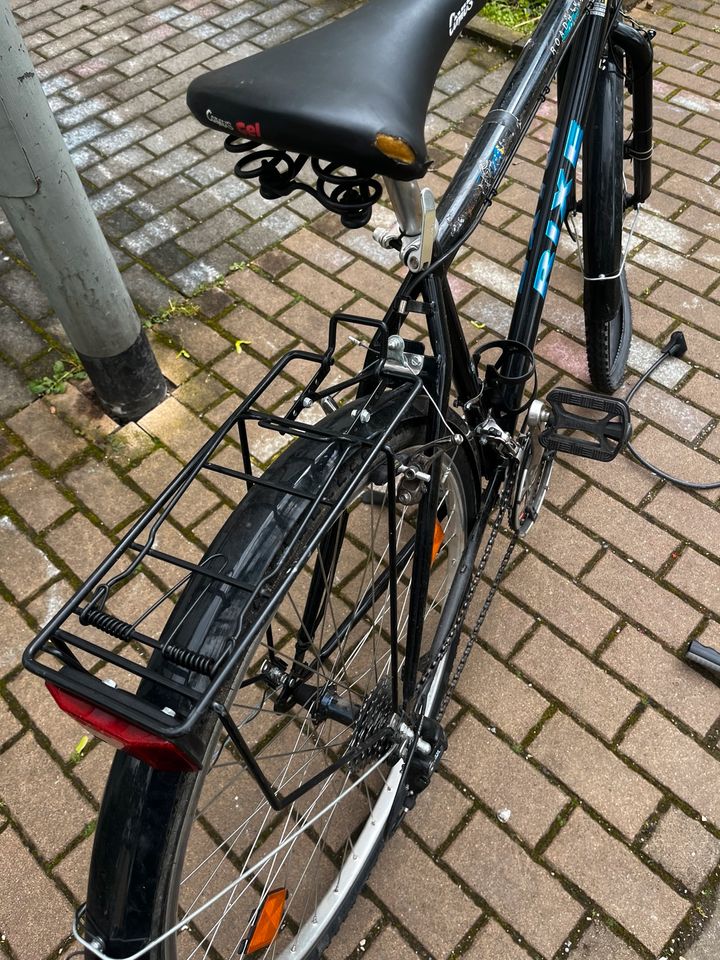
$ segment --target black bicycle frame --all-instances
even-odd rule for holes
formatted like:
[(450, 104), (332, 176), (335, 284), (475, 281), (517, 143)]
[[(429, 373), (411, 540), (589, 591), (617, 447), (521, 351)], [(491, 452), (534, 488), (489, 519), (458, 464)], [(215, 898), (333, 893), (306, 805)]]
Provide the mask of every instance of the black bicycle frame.
[[(558, 107), (558, 117), (534, 219), (508, 337), (526, 349), (509, 354), (502, 373), (516, 384), (506, 388), (490, 410), (484, 405), (483, 414), (492, 413), (501, 427), (513, 434), (519, 412), (528, 357), (534, 349), (562, 226), (574, 195), (575, 174), (598, 69), (609, 44), (618, 46), (626, 55), (634, 84), (633, 93), (634, 133), (626, 145), (626, 155), (633, 158), (636, 189), (630, 201), (635, 206), (649, 196), (652, 117), (652, 35), (619, 21), (621, 0), (552, 0), (506, 81), (439, 204), (434, 263), (419, 276), (411, 273), (405, 280), (394, 303), (395, 327), (392, 309), (386, 318), (389, 330), (397, 331), (397, 308), (421, 293), (425, 302), (429, 336), (436, 357), (441, 361), (441, 376), (434, 386), (441, 410), (450, 380), (454, 385), (459, 402), (473, 427), (472, 403), (482, 390), (462, 329), (446, 276), (455, 254), (487, 211), (562, 62), (564, 84)], [(410, 697), (422, 632), (422, 611), (430, 561), (423, 555), (415, 558), (407, 643), (407, 664), (404, 688), (406, 700)], [(498, 496), (506, 464), (497, 458), (486, 457), (482, 470), (488, 482), (484, 496), (493, 500)], [(483, 509), (461, 564), (470, 570), (490, 511)], [(431, 488), (426, 514), (418, 525), (418, 551), (431, 543), (434, 501)], [(431, 657), (452, 626), (443, 617), (431, 653)], [(438, 438), (436, 416), (428, 425), (428, 442)]]
[[(555, 136), (551, 146), (508, 338), (534, 349), (563, 220), (573, 194), (574, 176), (598, 68), (608, 40), (626, 53), (634, 81), (634, 134), (625, 148), (634, 161), (636, 190), (631, 200), (634, 206), (649, 196), (652, 117), (651, 35), (617, 20), (622, 9), (619, 0), (552, 0), (506, 81), (439, 204), (435, 259), (438, 266), (429, 268), (442, 285), (445, 314), (449, 335), (441, 351), (452, 363), (452, 378), (462, 404), (476, 396), (478, 383), (445, 278), (451, 261), (468, 235), (482, 220), (563, 60), (566, 94), (560, 99)], [(505, 396), (505, 411), (498, 411), (501, 425), (512, 432), (517, 417), (510, 412), (517, 406), (517, 394)], [(423, 279), (411, 274), (403, 284), (396, 302), (411, 296)], [(516, 375), (522, 358), (516, 357), (507, 373)]]

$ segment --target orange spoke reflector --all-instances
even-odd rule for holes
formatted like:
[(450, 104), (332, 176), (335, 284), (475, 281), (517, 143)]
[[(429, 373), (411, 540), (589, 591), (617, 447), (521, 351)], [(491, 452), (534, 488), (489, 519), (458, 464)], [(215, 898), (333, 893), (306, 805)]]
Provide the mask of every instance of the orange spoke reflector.
[(271, 945), (279, 930), (283, 917), (284, 909), (288, 893), (287, 888), (279, 888), (268, 893), (259, 911), (255, 925), (246, 950), (246, 955), (250, 955)]
[(435, 522), (431, 558), (431, 564), (434, 563), (444, 539), (444, 532), (440, 523), (436, 518)]

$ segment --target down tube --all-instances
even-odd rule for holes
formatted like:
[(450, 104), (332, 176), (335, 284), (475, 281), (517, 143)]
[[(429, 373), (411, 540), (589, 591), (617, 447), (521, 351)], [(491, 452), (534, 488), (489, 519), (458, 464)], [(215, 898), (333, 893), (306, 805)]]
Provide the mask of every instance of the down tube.
[(436, 249), (438, 255), (444, 255), (458, 242), (488, 207), (558, 68), (560, 60), (588, 11), (587, 0), (551, 0), (535, 31), (523, 50), (439, 204)]
[[(584, 20), (576, 41), (572, 46), (563, 96), (559, 105), (557, 125), (551, 146), (510, 327), (509, 338), (520, 341), (533, 350), (561, 232), (572, 195), (576, 169), (583, 138), (583, 130), (607, 32), (606, 5), (598, 2), (594, 4), (590, 15)], [(523, 389), (521, 385), (509, 389), (503, 405), (508, 412), (502, 414), (501, 421), (506, 430), (514, 426), (515, 416), (512, 412), (520, 406)], [(519, 357), (510, 360), (506, 373), (511, 377), (521, 375), (524, 361)]]

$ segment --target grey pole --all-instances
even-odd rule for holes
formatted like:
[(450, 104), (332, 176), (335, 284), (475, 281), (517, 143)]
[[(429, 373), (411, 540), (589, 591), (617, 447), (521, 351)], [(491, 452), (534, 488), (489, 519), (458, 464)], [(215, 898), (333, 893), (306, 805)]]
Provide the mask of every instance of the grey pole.
[(10, 9), (9, 0), (0, 0), (0, 202), (29, 262), (87, 372), (103, 408), (117, 420), (126, 421), (139, 418), (163, 399), (167, 388), (138, 317), (67, 150)]

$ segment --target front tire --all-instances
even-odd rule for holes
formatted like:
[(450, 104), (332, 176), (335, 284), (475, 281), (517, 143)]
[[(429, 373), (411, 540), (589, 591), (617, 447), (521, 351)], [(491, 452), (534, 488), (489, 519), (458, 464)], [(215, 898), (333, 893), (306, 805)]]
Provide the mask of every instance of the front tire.
[[(128, 956), (182, 921), (181, 931), (159, 942), (147, 956), (156, 960), (207, 956), (231, 958), (246, 956), (254, 919), (265, 895), (276, 888), (289, 890), (284, 923), (271, 947), (251, 955), (300, 960), (319, 956), (351, 908), (393, 826), (404, 797), (404, 760), (371, 752), (353, 770), (342, 767), (286, 810), (275, 814), (217, 723), (206, 728), (208, 751), (199, 775), (162, 774), (121, 753), (115, 756), (99, 818), (89, 881), (87, 931), (102, 938), (109, 956)], [(250, 607), (246, 594), (231, 588), (210, 593), (191, 579), (164, 632), (184, 631), (191, 647), (193, 632), (202, 624), (205, 648), (217, 654), (241, 621), (245, 630), (259, 620), (265, 625), (259, 641), (248, 653), (227, 697), (227, 706), (277, 791), (285, 794), (341, 756), (348, 741), (361, 742), (387, 707), (387, 679), (390, 667), (389, 629), (387, 528), (385, 462), (368, 464), (363, 453), (355, 453), (340, 468), (330, 498), (352, 485), (355, 493), (343, 519), (333, 526), (276, 607), (270, 599)], [(311, 676), (319, 699), (331, 690), (361, 708), (349, 726), (327, 719), (314, 723), (309, 709), (297, 707), (278, 714), (264, 686), (240, 686), (241, 679), (251, 677), (271, 648), (288, 664), (297, 656), (307, 600), (319, 583), (325, 583), (325, 601), (308, 652), (313, 658), (329, 648), (355, 613), (356, 620)], [(290, 506), (297, 498), (256, 484), (230, 517), (207, 552), (210, 557), (224, 556), (234, 577), (271, 570), (300, 523)], [(444, 534), (432, 567), (423, 650), (428, 649), (477, 508), (477, 482), (468, 453), (462, 446), (443, 456), (437, 518)], [(337, 460), (331, 445), (300, 438), (263, 475), (280, 486), (317, 494)], [(413, 558), (412, 544), (417, 506), (396, 507), (397, 554), (406, 558), (396, 571), (401, 655)], [(423, 445), (425, 409), (412, 409), (388, 442), (397, 456), (410, 456)], [(373, 409), (369, 424), (378, 431), (396, 415), (398, 398), (392, 395)], [(339, 434), (359, 428), (349, 404), (324, 422)], [(243, 875), (244, 879), (197, 917), (190, 915)], [(438, 678), (445, 676), (447, 654), (435, 670)], [(267, 583), (271, 598), (282, 571)], [(440, 682), (427, 701), (439, 704)], [(312, 529), (292, 554), (299, 557)], [(318, 524), (332, 509), (328, 505), (319, 512)]]
[(584, 272), (586, 278), (584, 282), (584, 307), (587, 355), (591, 382), (601, 392), (612, 393), (621, 385), (624, 379), (632, 332), (631, 306), (624, 266), (622, 270), (625, 189), (623, 174), (623, 106), (624, 100), (623, 79), (619, 66), (609, 57), (598, 75), (583, 148), (583, 195), (582, 199)]

